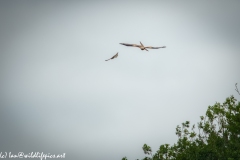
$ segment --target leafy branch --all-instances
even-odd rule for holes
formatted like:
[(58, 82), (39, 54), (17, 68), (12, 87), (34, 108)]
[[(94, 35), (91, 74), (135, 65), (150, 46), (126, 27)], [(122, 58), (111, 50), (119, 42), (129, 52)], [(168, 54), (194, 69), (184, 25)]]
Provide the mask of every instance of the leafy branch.
[(237, 89), (235, 89), (240, 96), (240, 93), (237, 87), (237, 83), (235, 84), (236, 88)]

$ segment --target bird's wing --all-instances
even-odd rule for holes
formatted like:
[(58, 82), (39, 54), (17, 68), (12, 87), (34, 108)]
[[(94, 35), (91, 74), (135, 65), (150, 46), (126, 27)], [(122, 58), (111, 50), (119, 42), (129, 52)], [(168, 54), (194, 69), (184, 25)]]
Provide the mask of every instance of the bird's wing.
[(117, 58), (118, 57), (118, 53), (116, 53), (111, 59)]
[(109, 59), (105, 60), (106, 61), (113, 59), (118, 57), (118, 53), (114, 55), (114, 56)]
[(121, 43), (119, 43), (126, 46), (139, 47), (140, 47), (140, 45), (134, 44)]
[(155, 47), (150, 46), (146, 47), (145, 48), (153, 49), (166, 48), (166, 46), (159, 47)]

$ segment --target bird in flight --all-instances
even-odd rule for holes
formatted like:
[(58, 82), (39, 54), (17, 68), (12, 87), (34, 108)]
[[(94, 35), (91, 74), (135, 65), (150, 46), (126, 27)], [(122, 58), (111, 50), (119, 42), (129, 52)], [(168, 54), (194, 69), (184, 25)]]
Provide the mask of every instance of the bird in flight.
[(120, 43), (121, 44), (127, 46), (137, 47), (141, 49), (141, 50), (145, 50), (148, 51), (147, 48), (149, 49), (153, 49), (166, 48), (166, 46), (158, 47), (146, 46), (146, 47), (140, 42), (141, 45), (134, 44)]
[(118, 57), (118, 53), (117, 52), (114, 56), (109, 59), (105, 60), (106, 61), (113, 59)]

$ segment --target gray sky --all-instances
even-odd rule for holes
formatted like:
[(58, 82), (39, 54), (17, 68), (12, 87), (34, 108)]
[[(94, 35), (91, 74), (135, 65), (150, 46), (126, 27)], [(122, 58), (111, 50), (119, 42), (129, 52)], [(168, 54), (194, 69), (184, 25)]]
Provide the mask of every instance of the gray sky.
[[(187, 120), (194, 124), (200, 120), (199, 116), (204, 115), (208, 106), (218, 102), (223, 102), (227, 96), (234, 95), (239, 100), (239, 95), (234, 91), (235, 83), (240, 83), (240, 76), (239, 72), (240, 64), (240, 18), (240, 1), (201, 1), (196, 2), (182, 1), (86, 1), (0, 1), (0, 129), (0, 152), (41, 152), (55, 154), (66, 153), (67, 159), (102, 160), (119, 160), (126, 155), (131, 160), (145, 157), (141, 148), (145, 142), (152, 147), (154, 154), (161, 144), (167, 143), (172, 144), (178, 141), (175, 132), (176, 126)], [(168, 46), (164, 49), (143, 51), (137, 48), (123, 46), (118, 43), (132, 43), (139, 44), (140, 40), (144, 45), (159, 46)], [(119, 52), (118, 58), (108, 62), (104, 61), (112, 56)]]

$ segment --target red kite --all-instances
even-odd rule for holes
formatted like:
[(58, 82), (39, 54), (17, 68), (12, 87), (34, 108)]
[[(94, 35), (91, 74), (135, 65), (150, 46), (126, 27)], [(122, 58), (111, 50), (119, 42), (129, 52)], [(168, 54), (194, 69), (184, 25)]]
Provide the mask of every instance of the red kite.
[(149, 46), (146, 47), (140, 42), (141, 45), (134, 44), (120, 43), (121, 44), (127, 46), (137, 47), (141, 49), (141, 50), (145, 50), (148, 51), (147, 48), (149, 49), (153, 49), (166, 48), (166, 46), (159, 47), (155, 47)]

